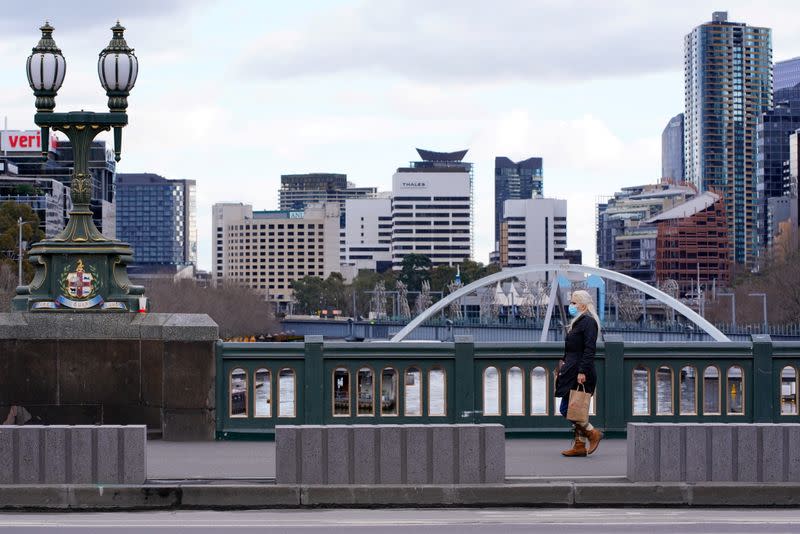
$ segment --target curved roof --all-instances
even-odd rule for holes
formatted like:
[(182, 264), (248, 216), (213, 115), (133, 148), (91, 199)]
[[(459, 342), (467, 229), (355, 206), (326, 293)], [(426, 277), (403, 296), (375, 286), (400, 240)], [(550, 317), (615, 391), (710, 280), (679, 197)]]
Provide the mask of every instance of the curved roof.
[(468, 149), (452, 152), (439, 152), (417, 148), (416, 150), (421, 158), (426, 161), (445, 161), (449, 162), (458, 161), (462, 161), (468, 151)]

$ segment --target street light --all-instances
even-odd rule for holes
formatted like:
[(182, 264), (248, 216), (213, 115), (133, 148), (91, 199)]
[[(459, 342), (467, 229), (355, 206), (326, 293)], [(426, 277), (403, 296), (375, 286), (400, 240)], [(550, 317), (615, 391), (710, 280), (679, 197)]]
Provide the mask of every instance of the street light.
[(736, 322), (736, 297), (734, 293), (726, 293), (718, 292), (716, 296), (725, 297), (731, 297), (732, 302), (731, 323), (732, 326), (735, 330)]
[(764, 327), (763, 334), (768, 334), (768, 328), (767, 305), (767, 297), (766, 293), (749, 293), (748, 296), (753, 297), (763, 297), (763, 315)]
[(52, 37), (54, 29), (47, 21), (41, 28), (41, 38), (26, 61), (27, 79), (36, 99), (35, 123), (41, 128), (42, 156), (48, 157), (50, 130), (62, 132), (68, 137), (74, 152), (74, 163), (70, 184), (72, 207), (67, 225), (57, 236), (37, 242), (30, 248), (29, 256), (36, 269), (34, 280), (30, 285), (19, 287), (12, 306), (18, 311), (41, 311), (63, 309), (112, 311), (143, 311), (147, 306), (143, 287), (131, 284), (125, 266), (132, 261), (133, 251), (129, 244), (104, 237), (93, 222), (91, 206), (92, 194), (92, 177), (89, 170), (88, 157), (94, 138), (103, 131), (113, 130), (115, 161), (120, 160), (123, 127), (128, 125), (127, 99), (138, 77), (138, 60), (124, 38), (125, 28), (118, 22), (111, 28), (112, 37), (108, 45), (99, 53), (97, 70), (100, 82), (108, 98), (108, 112), (97, 113), (89, 111), (55, 112), (55, 99), (65, 77), (66, 61)]

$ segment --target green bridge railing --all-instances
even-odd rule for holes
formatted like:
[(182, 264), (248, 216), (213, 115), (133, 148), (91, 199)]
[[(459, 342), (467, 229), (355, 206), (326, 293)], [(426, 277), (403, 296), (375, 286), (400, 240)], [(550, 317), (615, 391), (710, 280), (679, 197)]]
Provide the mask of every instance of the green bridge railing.
[[(552, 396), (556, 365), (563, 353), (563, 343), (473, 343), (470, 337), (457, 337), (454, 343), (425, 342), (375, 343), (323, 342), (320, 336), (307, 336), (304, 342), (270, 343), (217, 343), (217, 439), (272, 439), (276, 424), (405, 424), (498, 422), (506, 426), (508, 435), (545, 435), (569, 428), (558, 412), (558, 400)], [(614, 435), (624, 434), (626, 422), (799, 422), (797, 380), (800, 367), (800, 342), (774, 342), (767, 336), (754, 336), (750, 342), (719, 343), (715, 342), (626, 343), (618, 336), (606, 336), (605, 342), (598, 344), (596, 363), (600, 384), (593, 403), (592, 423)]]

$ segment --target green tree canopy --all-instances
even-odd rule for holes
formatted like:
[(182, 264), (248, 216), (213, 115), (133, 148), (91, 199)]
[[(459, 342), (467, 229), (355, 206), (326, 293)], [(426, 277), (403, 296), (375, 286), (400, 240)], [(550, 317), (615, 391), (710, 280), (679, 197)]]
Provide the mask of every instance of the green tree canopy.
[(400, 274), (398, 278), (408, 287), (409, 291), (420, 291), (423, 280), (430, 280), (430, 275), (432, 263), (428, 256), (420, 254), (407, 254), (402, 261)]
[[(29, 205), (8, 201), (0, 204), (0, 262), (16, 269), (16, 263), (19, 253), (19, 229), (18, 220), (21, 216), (23, 221), (22, 232), (22, 239), (28, 249), (32, 243), (42, 240), (45, 236), (39, 227), (40, 221), (37, 215)], [(33, 275), (33, 267), (26, 259), (23, 264), (25, 282), (29, 281)], [(27, 249), (24, 253), (27, 259)]]

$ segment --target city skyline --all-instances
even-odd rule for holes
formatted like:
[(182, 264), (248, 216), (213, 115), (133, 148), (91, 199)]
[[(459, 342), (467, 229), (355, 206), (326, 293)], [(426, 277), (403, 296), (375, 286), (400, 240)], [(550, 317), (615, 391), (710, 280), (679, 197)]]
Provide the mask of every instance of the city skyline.
[[(398, 162), (415, 160), (414, 148), (421, 146), (444, 151), (468, 148), (475, 167), (475, 260), (486, 263), (493, 246), (493, 209), (480, 199), (493, 198), (493, 161), (500, 154), (518, 160), (535, 153), (547, 162), (547, 196), (569, 199), (569, 248), (582, 249), (586, 264), (594, 264), (594, 199), (628, 185), (656, 182), (660, 176), (660, 134), (668, 119), (683, 111), (683, 36), (718, 9), (727, 10), (732, 20), (773, 28), (775, 62), (799, 55), (800, 32), (789, 2), (773, 2), (753, 7), (743, 2), (700, 3), (659, 12), (650, 4), (503, 4), (489, 13), (477, 3), (472, 10), (450, 4), (432, 6), (410, 3), (371, 4), (318, 2), (297, 6), (262, 6), (252, 3), (143, 2), (135, 7), (119, 4), (110, 10), (89, 1), (77, 8), (45, 3), (40, 7), (9, 6), (0, 25), (5, 36), (0, 47), (0, 111), (11, 129), (32, 129), (32, 100), (24, 75), (24, 59), (37, 39), (37, 27), (49, 17), (67, 61), (67, 79), (57, 99), (57, 110), (105, 109), (104, 95), (94, 77), (96, 54), (106, 43), (108, 29), (119, 16), (141, 61), (140, 79), (130, 98), (130, 123), (118, 172), (154, 172), (170, 178), (198, 180), (199, 267), (209, 269), (211, 256), (210, 216), (213, 202), (248, 201), (258, 209), (277, 209), (281, 173), (344, 172), (356, 185), (388, 190)], [(469, 43), (469, 36), (501, 20), (512, 26), (493, 30), (496, 44)], [(532, 22), (543, 31), (521, 33), (513, 29)], [(635, 55), (624, 44), (632, 39), (641, 43)], [(251, 20), (259, 20), (259, 35), (247, 31)], [(337, 21), (319, 32), (323, 21)], [(597, 16), (607, 21), (595, 28)], [(556, 37), (561, 48), (548, 45)], [(253, 65), (256, 56), (268, 59)]]

